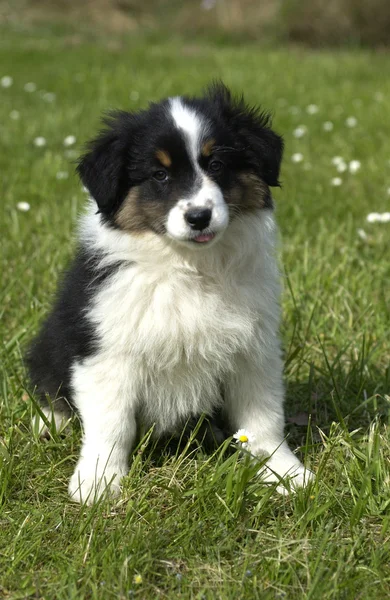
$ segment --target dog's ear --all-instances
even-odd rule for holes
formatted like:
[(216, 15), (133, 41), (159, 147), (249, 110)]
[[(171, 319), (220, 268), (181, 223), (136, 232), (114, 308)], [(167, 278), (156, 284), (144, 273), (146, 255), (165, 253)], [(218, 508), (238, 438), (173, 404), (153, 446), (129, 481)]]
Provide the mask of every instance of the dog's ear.
[(109, 114), (104, 120), (106, 127), (96, 138), (87, 144), (87, 150), (78, 163), (77, 170), (82, 182), (96, 202), (100, 212), (109, 213), (113, 211), (125, 197), (129, 190), (130, 184), (128, 169), (132, 123), (132, 114), (120, 111)]
[(266, 183), (270, 186), (279, 186), (279, 175), (284, 146), (282, 138), (271, 129), (271, 115), (256, 107), (249, 106), (242, 97), (235, 99), (228, 88), (221, 82), (215, 82), (207, 90), (206, 95), (216, 106), (219, 114), (236, 137), (238, 145), (243, 147), (250, 163), (255, 172), (259, 172)]

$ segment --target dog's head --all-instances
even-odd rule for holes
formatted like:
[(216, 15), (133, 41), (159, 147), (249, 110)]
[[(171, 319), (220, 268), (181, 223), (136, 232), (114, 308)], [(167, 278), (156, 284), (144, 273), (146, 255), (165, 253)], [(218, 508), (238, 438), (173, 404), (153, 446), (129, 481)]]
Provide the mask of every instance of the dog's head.
[(114, 112), (105, 121), (107, 128), (89, 144), (87, 152), (79, 162), (78, 171), (82, 181), (96, 202), (99, 211), (112, 226), (137, 234), (150, 231), (158, 235), (165, 235), (181, 243), (194, 246), (206, 246), (222, 235), (231, 220), (243, 213), (272, 208), (269, 186), (277, 186), (283, 147), (282, 139), (270, 129), (269, 115), (247, 105), (243, 99), (233, 99), (228, 89), (222, 84), (214, 84), (199, 98), (175, 97), (150, 105), (149, 109), (138, 113)]

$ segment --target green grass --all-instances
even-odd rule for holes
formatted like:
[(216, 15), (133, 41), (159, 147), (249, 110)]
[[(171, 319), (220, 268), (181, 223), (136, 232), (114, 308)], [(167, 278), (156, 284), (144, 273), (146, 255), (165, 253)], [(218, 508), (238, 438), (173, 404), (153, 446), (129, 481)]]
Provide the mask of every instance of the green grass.
[[(389, 326), (390, 224), (367, 224), (367, 213), (389, 211), (390, 159), (389, 55), (364, 52), (308, 53), (292, 49), (266, 50), (253, 45), (229, 46), (173, 40), (106, 40), (65, 35), (1, 30), (0, 74), (13, 76), (13, 87), (0, 89), (1, 251), (1, 309), (0, 502), (0, 598), (191, 598), (390, 599), (390, 555)], [(100, 112), (110, 107), (137, 108), (166, 95), (197, 92), (212, 77), (222, 77), (233, 89), (273, 110), (275, 128), (286, 137), (282, 190), (275, 193), (283, 243), (282, 258), (285, 276), (283, 335), (286, 349), (287, 429), (292, 447), (300, 446), (303, 458), (318, 475), (312, 487), (285, 498), (257, 482), (254, 466), (223, 448), (210, 457), (192, 449), (177, 455), (159, 454), (146, 442), (134, 453), (120, 502), (85, 508), (68, 502), (66, 489), (80, 445), (80, 428), (42, 444), (30, 430), (33, 407), (22, 361), (23, 351), (49, 307), (59, 274), (73, 251), (74, 221), (85, 200), (72, 163), (85, 140), (96, 132)], [(362, 161), (357, 174), (337, 173), (330, 160), (337, 155)], [(296, 139), (292, 132), (300, 124), (309, 128), (304, 138)], [(66, 149), (62, 140), (71, 133), (77, 137), (76, 146)], [(32, 142), (37, 135), (46, 137), (46, 147), (36, 148)], [(40, 89), (57, 94), (54, 102), (43, 100)], [(33, 81), (38, 86), (35, 93), (24, 92), (23, 84)], [(24, 213), (16, 208), (19, 201), (28, 201), (32, 209)], [(344, 125), (349, 115), (358, 118), (354, 129)], [(322, 123), (329, 120), (335, 125), (332, 132), (323, 132)], [(309, 116), (305, 106), (314, 103), (320, 112)], [(290, 157), (300, 151), (304, 162), (294, 164)], [(344, 180), (339, 188), (330, 184), (336, 175)], [(66, 180), (55, 178), (63, 170), (70, 174)], [(10, 119), (10, 111), (19, 111), (19, 120)], [(366, 240), (358, 236), (357, 229), (365, 230)], [(137, 573), (143, 582), (133, 583)]]

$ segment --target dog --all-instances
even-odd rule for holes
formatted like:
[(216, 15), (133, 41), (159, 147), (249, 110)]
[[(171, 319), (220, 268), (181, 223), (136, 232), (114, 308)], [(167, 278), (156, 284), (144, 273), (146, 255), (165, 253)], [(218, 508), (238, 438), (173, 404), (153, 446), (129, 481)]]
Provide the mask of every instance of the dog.
[(82, 451), (69, 485), (69, 494), (75, 501), (92, 503), (104, 493), (114, 496), (120, 493), (120, 480), (128, 471), (128, 459), (141, 423), (158, 437), (179, 430), (187, 420), (197, 416), (222, 414), (231, 431), (243, 430), (248, 451), (259, 458), (270, 457), (260, 474), (265, 482), (279, 481), (288, 475), (293, 486), (302, 486), (312, 477), (289, 448), (284, 436), (284, 394), (280, 334), (280, 280), (275, 252), (276, 231), (270, 187), (278, 186), (283, 147), (283, 139), (271, 129), (270, 115), (236, 97), (221, 83), (214, 83), (199, 97), (171, 97), (136, 113), (117, 111), (105, 118), (105, 129), (89, 144), (76, 169), (90, 196), (88, 207), (80, 222), (78, 250), (60, 286), (55, 304), (29, 351), (27, 360), (32, 383), (40, 397), (44, 417), (39, 426), (44, 434), (46, 418), (60, 429), (73, 410), (81, 417), (83, 432)]

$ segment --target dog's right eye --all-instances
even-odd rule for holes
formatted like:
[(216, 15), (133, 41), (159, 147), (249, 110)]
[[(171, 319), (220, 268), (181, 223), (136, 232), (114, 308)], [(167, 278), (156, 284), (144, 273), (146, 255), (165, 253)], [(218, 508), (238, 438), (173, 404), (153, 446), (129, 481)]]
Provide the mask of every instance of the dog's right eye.
[(159, 170), (155, 172), (154, 171), (153, 178), (156, 180), (160, 182), (163, 182), (168, 180), (168, 173), (164, 170)]

